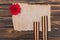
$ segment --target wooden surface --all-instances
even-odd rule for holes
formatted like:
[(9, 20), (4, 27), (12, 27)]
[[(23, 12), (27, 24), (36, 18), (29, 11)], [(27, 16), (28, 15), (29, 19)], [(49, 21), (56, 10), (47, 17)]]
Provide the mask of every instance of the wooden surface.
[[(27, 3), (48, 3), (46, 4), (51, 3), (53, 4), (54, 2), (54, 4), (58, 3), (56, 4), (60, 3), (60, 0), (0, 0), (0, 5), (2, 3), (14, 3), (12, 2), (16, 3), (20, 2)], [(8, 2), (6, 2), (6, 1), (7, 1)]]
[(0, 33), (4, 34), (2, 33), (8, 33), (13, 31), (12, 28), (13, 30), (12, 18), (12, 16), (9, 11), (10, 4), (0, 4)]
[[(6, 39), (6, 40), (9, 40), (10, 39), (10, 40), (24, 40), (25, 37), (25, 40), (33, 40), (32, 38), (33, 38), (33, 32), (29, 32), (28, 30), (27, 32), (17, 32), (13, 30), (13, 24), (12, 24), (12, 15), (9, 13), (9, 7), (11, 2), (12, 4), (13, 0), (12, 1), (11, 0), (0, 0), (0, 40), (5, 40)], [(57, 3), (60, 3), (60, 0), (49, 0), (49, 3), (53, 3), (51, 4), (51, 23), (52, 25), (51, 26), (52, 26), (52, 31), (51, 32), (48, 32), (48, 37), (50, 38), (48, 40), (60, 40), (60, 4), (57, 4)], [(20, 2), (20, 0), (18, 1), (18, 0), (15, 1), (14, 2)], [(43, 2), (48, 3), (48, 1), (47, 2), (46, 1)], [(42, 36), (40, 36), (42, 40)], [(18, 35), (20, 36), (18, 37)], [(17, 39), (15, 39), (16, 37)], [(54, 4), (54, 3), (56, 3)], [(22, 33), (20, 34), (20, 33)], [(21, 35), (21, 34), (23, 34)], [(13, 31), (14, 31), (14, 32)], [(3, 35), (4, 34), (4, 35)], [(41, 34), (40, 34), (41, 35)], [(18, 38), (17, 37), (18, 37)]]

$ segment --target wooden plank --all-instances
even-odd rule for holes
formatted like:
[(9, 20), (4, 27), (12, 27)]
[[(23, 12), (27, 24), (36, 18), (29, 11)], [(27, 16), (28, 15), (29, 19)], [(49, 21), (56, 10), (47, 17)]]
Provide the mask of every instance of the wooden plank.
[(12, 4), (5, 3), (7, 4), (4, 3), (2, 4), (0, 4), (1, 7), (5, 7), (3, 6), (8, 7)]
[(60, 4), (51, 4), (51, 6), (59, 6)]
[[(2, 32), (0, 35), (0, 39), (6, 40), (4, 39), (9, 40), (17, 40), (18, 38), (18, 40), (22, 38), (20, 37), (26, 37), (22, 39), (27, 39), (26, 36), (27, 34), (23, 32), (14, 31), (12, 32)], [(26, 34), (26, 35), (25, 36), (25, 34)], [(28, 37), (28, 39), (29, 39), (29, 38)]]
[(51, 10), (51, 16), (60, 16), (60, 10)]
[(9, 11), (10, 4), (0, 4), (0, 16), (3, 17), (7, 17), (11, 16), (10, 12)]
[(0, 22), (3, 21), (1, 22), (6, 21), (10, 22), (9, 21), (11, 22), (12, 21), (12, 17), (0, 17)]
[(2, 35), (6, 34), (4, 35), (12, 33), (13, 29), (14, 28), (0, 28), (0, 35), (4, 34)]
[(52, 23), (60, 25), (60, 21), (51, 21), (51, 23)]
[(12, 19), (11, 17), (0, 17), (0, 28), (13, 28)]
[(51, 16), (60, 16), (60, 4), (58, 5), (51, 5)]
[(60, 10), (60, 5), (58, 6), (51, 6), (51, 10)]
[(56, 30), (60, 31), (60, 21), (52, 21), (51, 24), (52, 30)]
[(11, 5), (11, 3), (10, 3), (6, 1), (7, 2), (0, 2), (0, 6), (3, 5)]
[(0, 26), (5, 26), (3, 25), (11, 26), (13, 24), (9, 23), (0, 23)]
[(60, 2), (60, 0), (49, 0), (52, 2)]
[(6, 5), (2, 4), (1, 5), (0, 3), (0, 8), (9, 8), (11, 6), (7, 4)]
[(41, 3), (52, 4), (60, 4), (60, 0), (0, 0), (0, 4), (6, 3), (4, 4), (9, 3), (7, 4), (13, 3), (17, 3), (21, 2), (26, 3)]
[(3, 3), (16, 3), (20, 2), (27, 3), (60, 3), (60, 0), (55, 1), (57, 0), (0, 0), (0, 4)]
[(13, 28), (13, 27), (12, 24), (13, 26), (12, 19), (11, 17), (0, 17), (0, 28), (4, 28), (2, 27), (7, 28)]
[(7, 23), (11, 23), (12, 22), (12, 18), (8, 17), (1, 17), (0, 19), (0, 23), (4, 23), (3, 22)]
[(0, 17), (11, 17), (12, 16), (10, 12), (8, 11), (10, 10), (0, 10)]
[(0, 16), (3, 17), (5, 16), (6, 17), (12, 16), (11, 15), (9, 11), (10, 4), (0, 4)]
[(7, 6), (0, 6), (0, 10), (9, 10), (9, 6), (5, 7)]
[(10, 16), (12, 16), (9, 11), (10, 4), (0, 4), (0, 28), (13, 28), (12, 19), (12, 17)]
[(13, 25), (0, 25), (0, 28), (14, 28)]
[(60, 0), (37, 0), (35, 1), (36, 0), (29, 2), (31, 3), (41, 3), (52, 4), (60, 4)]
[(51, 16), (51, 21), (60, 21), (60, 16)]
[(16, 3), (21, 2), (25, 3), (29, 0), (0, 0), (0, 4), (4, 4), (3, 3), (7, 4), (8, 2), (8, 4), (12, 3)]
[[(54, 30), (56, 31), (57, 30), (57, 31), (60, 31), (60, 21), (51, 21), (52, 32)], [(59, 33), (59, 32), (58, 32)], [(59, 35), (59, 34), (58, 34)]]
[(28, 0), (28, 3), (48, 3), (50, 1), (48, 0)]

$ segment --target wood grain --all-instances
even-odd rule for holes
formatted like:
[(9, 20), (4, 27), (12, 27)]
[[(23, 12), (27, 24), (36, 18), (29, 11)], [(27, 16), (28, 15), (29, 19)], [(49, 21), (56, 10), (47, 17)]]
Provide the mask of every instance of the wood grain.
[(7, 10), (0, 10), (0, 17), (12, 17), (11, 13)]
[(60, 4), (56, 5), (51, 5), (51, 16), (60, 16)]
[(60, 21), (60, 16), (51, 16), (51, 21)]
[(51, 10), (51, 16), (60, 16), (60, 10)]
[[(20, 2), (27, 3), (48, 3), (46, 4), (51, 3), (53, 4), (54, 2), (55, 4), (60, 3), (60, 0), (0, 0), (0, 5), (2, 3), (16, 3)], [(6, 2), (6, 1), (7, 1), (8, 2)]]
[[(10, 12), (9, 12), (9, 6), (11, 5), (11, 3), (13, 3), (13, 2), (20, 2), (20, 0), (0, 0), (0, 38), (14, 38), (14, 37), (17, 38), (17, 35), (19, 35), (20, 38), (19, 39), (24, 40), (24, 39), (21, 38), (25, 38), (26, 40), (29, 40), (28, 38), (30, 38), (30, 40), (31, 40), (32, 37), (33, 37), (33, 32), (27, 31), (27, 32), (22, 32), (18, 34), (16, 31), (15, 33), (12, 33), (13, 30), (13, 24), (12, 24), (12, 15), (10, 14)], [(48, 4), (48, 3), (52, 3), (53, 5), (51, 5), (51, 24), (52, 24), (51, 26), (52, 26), (52, 31), (51, 32), (49, 32), (49, 35), (50, 35), (48, 40), (60, 40), (60, 0), (40, 0), (41, 2), (38, 2), (38, 3), (47, 3)], [(21, 0), (21, 2), (27, 2), (28, 3), (26, 0)], [(42, 33), (40, 34), (40, 36), (42, 40), (42, 36), (41, 36)], [(32, 0), (29, 0), (32, 3)], [(2, 37), (1, 37), (1, 34), (2, 34)], [(54, 3), (56, 3), (54, 4)], [(57, 4), (57, 3), (59, 3)], [(9, 33), (11, 33), (9, 34)], [(3, 35), (3, 34), (5, 34)], [(21, 34), (23, 34), (21, 35)], [(34, 0), (33, 0), (34, 1)], [(39, 1), (39, 0), (38, 0)], [(34, 2), (35, 3), (35, 2)], [(16, 35), (16, 36), (15, 35)], [(59, 35), (59, 36), (58, 35)], [(4, 40), (5, 40), (5, 39)]]
[[(0, 5), (0, 28), (9, 28), (13, 28), (12, 20), (12, 16), (9, 11), (9, 8), (11, 4), (7, 3), (9, 4), (3, 4), (5, 3), (1, 4)], [(0, 0), (0, 1), (1, 1), (2, 0)], [(2, 29), (2, 30), (3, 30), (4, 29)]]

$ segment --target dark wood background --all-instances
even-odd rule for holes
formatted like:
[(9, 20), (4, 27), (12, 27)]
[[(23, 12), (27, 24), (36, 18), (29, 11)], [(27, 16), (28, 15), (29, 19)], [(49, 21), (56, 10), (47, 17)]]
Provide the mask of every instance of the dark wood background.
[[(48, 37), (49, 39), (48, 40), (60, 40), (60, 0), (28, 0), (28, 1), (27, 0), (0, 0), (0, 34), (1, 35), (0, 38), (10, 38), (12, 40), (11, 38), (14, 38), (14, 40), (15, 40), (15, 36), (17, 36), (17, 35), (21, 35), (21, 33), (25, 33), (25, 32), (17, 32), (16, 31), (14, 32), (13, 24), (12, 24), (12, 15), (10, 14), (10, 12), (9, 12), (9, 7), (10, 7), (11, 3), (18, 3), (18, 2), (23, 2), (23, 3), (35, 3), (36, 4), (37, 3), (37, 4), (50, 4), (51, 5), (51, 23), (52, 25), (51, 26), (52, 26), (51, 28), (52, 28), (52, 31), (48, 33), (48, 35), (49, 37)], [(26, 32), (29, 35), (29, 34), (32, 35), (30, 34), (31, 32)], [(17, 39), (16, 40), (19, 40), (19, 38)], [(29, 40), (25, 38), (26, 40)], [(28, 38), (29, 36), (27, 36)], [(3, 34), (5, 34), (3, 35)], [(8, 35), (8, 34), (10, 34)], [(24, 34), (23, 35), (24, 35)], [(4, 35), (5, 35), (5, 36)], [(24, 37), (24, 36), (23, 37)], [(30, 36), (31, 37), (31, 36)], [(5, 40), (5, 39), (4, 39)], [(20, 39), (21, 40), (21, 39)], [(24, 40), (24, 39), (23, 40)], [(30, 40), (31, 40), (31, 39)]]

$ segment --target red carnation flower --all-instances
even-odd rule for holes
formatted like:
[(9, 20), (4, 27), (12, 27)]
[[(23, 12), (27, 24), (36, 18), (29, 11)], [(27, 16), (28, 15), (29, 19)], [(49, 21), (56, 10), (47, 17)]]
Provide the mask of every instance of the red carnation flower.
[(20, 13), (21, 11), (21, 6), (20, 8), (19, 4), (12, 4), (10, 7), (10, 12), (12, 15), (16, 15)]

